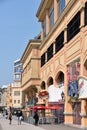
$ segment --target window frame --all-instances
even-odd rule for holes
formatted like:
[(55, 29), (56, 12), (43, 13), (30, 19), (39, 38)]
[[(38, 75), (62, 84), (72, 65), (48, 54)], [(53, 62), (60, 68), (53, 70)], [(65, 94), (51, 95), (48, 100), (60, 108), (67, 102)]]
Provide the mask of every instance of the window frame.
[(69, 23), (68, 22), (67, 29), (67, 40), (68, 42), (75, 36), (80, 32), (80, 11), (78, 12), (77, 13)]
[(53, 42), (47, 50), (47, 61), (49, 61), (53, 56)]
[(46, 17), (42, 23), (43, 32), (43, 36), (46, 37)]
[(41, 59), (41, 68), (45, 63), (45, 54), (46, 53), (42, 54)]
[(65, 0), (59, 0), (59, 9), (60, 15), (62, 13), (65, 7)]
[(61, 50), (64, 45), (64, 31), (62, 31), (58, 36), (56, 39), (55, 46), (55, 53), (56, 53), (60, 50)]
[(53, 27), (54, 23), (54, 4), (52, 2), (52, 6), (51, 4), (49, 11), (49, 16), (50, 28)]

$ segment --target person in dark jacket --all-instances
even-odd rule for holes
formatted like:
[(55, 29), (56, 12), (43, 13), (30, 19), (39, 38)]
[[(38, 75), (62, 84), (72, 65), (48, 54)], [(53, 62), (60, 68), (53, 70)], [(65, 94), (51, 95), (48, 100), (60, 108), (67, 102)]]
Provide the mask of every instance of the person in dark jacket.
[(19, 125), (21, 125), (21, 121), (23, 117), (22, 114), (22, 110), (19, 108), (17, 111), (18, 124)]
[(38, 111), (36, 111), (33, 117), (35, 120), (35, 125), (38, 125), (39, 117), (39, 116), (37, 112)]
[(12, 120), (12, 111), (10, 106), (9, 108), (9, 114), (8, 115), (9, 123), (11, 126)]

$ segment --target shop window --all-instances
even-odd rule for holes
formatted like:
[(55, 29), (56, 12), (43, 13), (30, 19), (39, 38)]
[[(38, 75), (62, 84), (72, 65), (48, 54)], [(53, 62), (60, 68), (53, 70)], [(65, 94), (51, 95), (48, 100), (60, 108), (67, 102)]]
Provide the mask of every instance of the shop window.
[(53, 56), (53, 44), (51, 44), (51, 45), (47, 50), (47, 61), (49, 61)]
[(72, 39), (75, 35), (79, 33), (80, 29), (80, 13), (79, 11), (69, 23), (67, 26), (67, 39), (68, 41)]
[(41, 68), (45, 63), (45, 52), (41, 57)]
[(49, 11), (49, 15), (50, 25), (50, 29), (54, 24), (54, 8), (53, 4), (52, 4)]
[(56, 53), (64, 46), (64, 31), (62, 32), (61, 33), (56, 39), (55, 47), (56, 51), (55, 49)]

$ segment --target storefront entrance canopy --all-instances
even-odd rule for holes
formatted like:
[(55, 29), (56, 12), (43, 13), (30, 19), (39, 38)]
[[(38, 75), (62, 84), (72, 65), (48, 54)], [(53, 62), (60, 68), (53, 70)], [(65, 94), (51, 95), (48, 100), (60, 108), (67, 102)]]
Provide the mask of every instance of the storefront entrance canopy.
[(38, 109), (36, 110), (41, 109), (61, 109), (61, 107), (57, 105), (52, 105), (54, 106), (31, 106), (30, 109)]

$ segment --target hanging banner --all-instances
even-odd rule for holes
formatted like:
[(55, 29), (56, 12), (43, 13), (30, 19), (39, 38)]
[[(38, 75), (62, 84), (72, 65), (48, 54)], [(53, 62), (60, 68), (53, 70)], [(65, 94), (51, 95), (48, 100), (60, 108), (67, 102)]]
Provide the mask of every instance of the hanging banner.
[(68, 85), (68, 96), (75, 97), (77, 97), (78, 93), (78, 78), (80, 71), (80, 60), (78, 59), (74, 61), (67, 66), (67, 71)]
[(64, 83), (60, 85), (62, 86), (60, 88), (59, 86), (55, 87), (54, 85), (50, 85), (48, 88), (49, 98), (48, 96), (48, 101), (51, 102), (57, 102), (61, 100), (62, 100), (62, 95), (61, 97), (62, 91), (64, 94)]
[(80, 76), (78, 80), (79, 92), (79, 99), (87, 99), (87, 77)]

